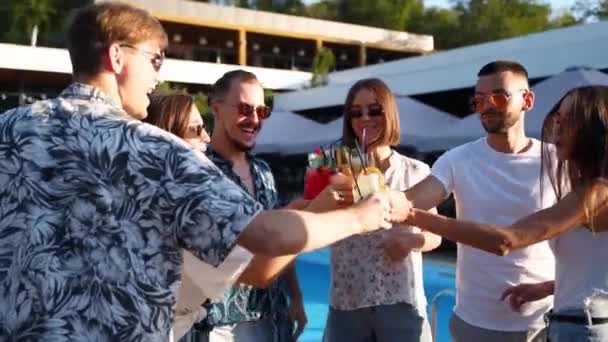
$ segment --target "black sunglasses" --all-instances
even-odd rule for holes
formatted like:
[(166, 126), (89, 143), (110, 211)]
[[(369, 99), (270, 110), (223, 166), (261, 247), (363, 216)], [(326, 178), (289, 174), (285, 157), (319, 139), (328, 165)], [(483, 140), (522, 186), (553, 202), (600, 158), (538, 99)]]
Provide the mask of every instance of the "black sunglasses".
[(236, 105), (223, 102), (227, 105), (237, 109), (238, 113), (243, 116), (248, 117), (252, 117), (255, 112), (260, 120), (267, 119), (271, 114), (271, 108), (267, 106), (259, 106), (255, 107), (246, 103), (242, 102)]
[(156, 53), (144, 50), (137, 47), (133, 45), (127, 44), (120, 44), (120, 47), (124, 47), (132, 49), (146, 56), (151, 57), (150, 61), (154, 69), (158, 72), (161, 68), (165, 58), (165, 56), (164, 52), (158, 53)]
[[(384, 112), (383, 107), (379, 104), (371, 104), (367, 106), (367, 115), (371, 117), (383, 116)], [(350, 108), (346, 109), (345, 113), (349, 115), (352, 118), (359, 118), (363, 116), (363, 108), (360, 106), (351, 106)]]

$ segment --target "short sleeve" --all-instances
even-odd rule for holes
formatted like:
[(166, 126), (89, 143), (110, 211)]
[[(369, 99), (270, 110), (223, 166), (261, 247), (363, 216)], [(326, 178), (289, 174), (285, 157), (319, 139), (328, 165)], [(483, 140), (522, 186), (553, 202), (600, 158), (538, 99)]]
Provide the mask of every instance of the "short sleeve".
[(242, 273), (252, 260), (253, 254), (241, 247), (236, 246), (225, 259), (217, 268), (201, 261), (189, 252), (185, 251), (183, 255), (183, 260), (182, 283), (178, 292), (176, 310), (176, 316), (174, 324), (174, 335), (178, 339), (186, 333), (199, 319), (201, 315), (202, 305), (207, 299), (216, 300), (222, 297), (225, 291), (236, 283)]
[(452, 151), (448, 151), (436, 160), (431, 170), (431, 175), (440, 181), (443, 185), (446, 193), (451, 194), (454, 190), (454, 172), (453, 163), (454, 155)]
[(410, 173), (409, 180), (410, 178), (410, 183), (408, 187), (412, 187), (423, 180), (430, 175), (430, 167), (426, 163), (419, 160), (409, 158), (409, 163), (411, 164), (407, 167)]
[(195, 153), (179, 139), (151, 126), (143, 129), (149, 131), (142, 138), (141, 144), (146, 146), (140, 157), (140, 171), (152, 185), (158, 187), (156, 202), (160, 217), (165, 226), (169, 226), (175, 237), (178, 244), (206, 263), (217, 266), (223, 261), (235, 245), (239, 235), (262, 208), (247, 192), (230, 180), (204, 155)]

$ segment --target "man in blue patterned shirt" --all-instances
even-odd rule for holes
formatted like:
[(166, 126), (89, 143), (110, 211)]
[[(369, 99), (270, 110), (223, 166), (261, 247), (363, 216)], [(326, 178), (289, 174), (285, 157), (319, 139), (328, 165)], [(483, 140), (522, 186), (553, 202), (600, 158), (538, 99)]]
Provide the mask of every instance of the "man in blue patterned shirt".
[[(262, 127), (263, 121), (270, 116), (270, 108), (265, 105), (263, 88), (254, 74), (243, 70), (234, 70), (225, 74), (213, 85), (210, 96), (210, 105), (215, 116), (215, 122), (211, 145), (207, 152), (208, 157), (233, 181), (245, 190), (267, 209), (274, 209), (278, 204), (278, 195), (274, 179), (269, 166), (261, 159), (253, 157), (250, 153), (255, 144), (257, 134)], [(294, 264), (286, 269), (285, 273), (267, 288), (262, 289), (247, 285), (238, 285), (226, 291), (223, 298), (204, 305), (207, 315), (195, 328), (189, 340), (217, 342), (224, 341), (287, 342), (294, 341), (304, 328), (307, 319), (303, 307), (301, 292), (298, 283)], [(294, 336), (290, 314), (290, 308), (298, 329)]]
[(57, 341), (167, 341), (173, 320), (176, 290), (180, 283), (183, 249), (187, 250), (209, 264), (218, 265), (237, 243), (253, 253), (274, 256), (293, 254), (321, 247), (348, 236), (378, 228), (387, 220), (384, 206), (389, 196), (382, 194), (354, 207), (318, 214), (287, 210), (261, 211), (262, 207), (207, 159), (198, 155), (176, 137), (138, 120), (146, 116), (147, 94), (157, 83), (167, 37), (159, 22), (144, 10), (120, 3), (103, 3), (82, 8), (73, 18), (67, 32), (67, 40), (75, 81), (56, 98), (11, 110), (0, 116), (0, 340)]

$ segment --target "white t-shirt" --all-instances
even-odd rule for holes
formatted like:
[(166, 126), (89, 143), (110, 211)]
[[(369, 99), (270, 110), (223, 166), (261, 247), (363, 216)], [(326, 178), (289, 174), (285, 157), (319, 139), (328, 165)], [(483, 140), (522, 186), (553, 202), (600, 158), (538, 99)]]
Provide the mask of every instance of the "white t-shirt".
[(172, 341), (176, 341), (189, 331), (192, 326), (206, 315), (205, 310), (200, 306), (208, 299), (218, 299), (222, 297), (226, 289), (233, 285), (238, 279), (254, 256), (247, 250), (239, 246), (235, 246), (222, 263), (216, 268), (202, 261), (186, 250), (183, 253), (183, 259), (182, 281), (178, 294), (175, 319), (171, 335)]
[[(422, 275), (422, 257), (420, 252), (413, 252), (399, 262), (388, 261), (381, 245), (388, 231), (380, 230), (369, 234), (352, 236), (331, 246), (331, 265), (332, 273), (330, 293), (330, 305), (334, 308), (341, 310), (354, 310), (367, 307), (400, 303), (409, 303), (418, 309), (420, 313), (425, 313), (426, 305)], [(385, 174), (385, 180), (388, 187), (392, 189), (403, 191), (409, 188), (428, 176), (430, 172), (429, 166), (420, 161), (393, 152), (389, 160), (390, 165)], [(418, 228), (411, 226), (405, 226), (410, 232), (419, 232)]]
[[(454, 193), (458, 219), (508, 226), (519, 219), (555, 203), (555, 196), (547, 176), (543, 182), (542, 199), (541, 203), (540, 177), (541, 145), (540, 141), (533, 139), (532, 145), (527, 151), (517, 154), (508, 154), (497, 152), (488, 145), (485, 137), (447, 152), (438, 159), (432, 169), (432, 173), (444, 186), (448, 193)], [(552, 297), (526, 305), (520, 314), (511, 309), (507, 301), (500, 301), (500, 296), (508, 287), (523, 283), (536, 283), (554, 279), (555, 261), (548, 243), (543, 242), (512, 252), (506, 257), (497, 256), (469, 246), (458, 244), (457, 273), (457, 301), (455, 314), (469, 324), (483, 328), (501, 331), (526, 331), (531, 328), (539, 328), (543, 326), (542, 317), (551, 307)]]
[[(601, 300), (608, 303), (608, 267), (605, 263), (608, 259), (608, 232), (594, 234), (587, 229), (581, 227), (557, 237), (551, 241), (556, 257), (556, 277), (554, 307), (556, 311), (567, 309), (583, 309), (588, 306), (592, 307), (594, 300)], [(598, 317), (608, 317), (608, 313), (602, 312), (594, 315)]]

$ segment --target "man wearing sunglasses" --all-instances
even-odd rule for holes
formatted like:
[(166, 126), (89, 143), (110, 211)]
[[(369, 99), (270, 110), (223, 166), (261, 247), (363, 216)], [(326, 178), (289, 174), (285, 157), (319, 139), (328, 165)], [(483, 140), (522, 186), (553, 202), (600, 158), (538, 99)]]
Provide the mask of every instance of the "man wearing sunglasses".
[(387, 204), (390, 195), (378, 194), (361, 204), (327, 213), (313, 213), (294, 210), (266, 210), (203, 155), (198, 154), (177, 137), (159, 128), (139, 121), (147, 116), (148, 94), (157, 85), (163, 49), (167, 46), (167, 36), (159, 21), (146, 11), (124, 3), (101, 2), (77, 10), (67, 29), (67, 45), (71, 60), (74, 80), (58, 97), (14, 109), (0, 115), (0, 335), (3, 340), (60, 341), (167, 341), (175, 315), (176, 297), (183, 270), (183, 250), (214, 267), (220, 265), (237, 244), (255, 254), (288, 262), (298, 253), (327, 245), (351, 235), (378, 229), (390, 222)]
[[(478, 113), (487, 136), (448, 151), (435, 162), (430, 176), (406, 192), (407, 197), (416, 208), (427, 209), (437, 206), (453, 193), (456, 202), (457, 218), (462, 219), (504, 225), (508, 225), (520, 218), (552, 205), (556, 199), (547, 177), (544, 182), (539, 182), (541, 159), (541, 142), (526, 136), (524, 129), (524, 115), (534, 105), (534, 94), (529, 89), (527, 70), (519, 63), (508, 61), (495, 61), (482, 67), (479, 72), (474, 96), (471, 101), (474, 111)], [(463, 245), (458, 245), (457, 272), (457, 303), (450, 324), (450, 331), (455, 342), (481, 341), (529, 341), (542, 338), (538, 332), (543, 328), (543, 314), (550, 309), (551, 299), (547, 298), (521, 306), (519, 299), (512, 296), (506, 301), (501, 299), (510, 287), (523, 283), (549, 282), (554, 279), (554, 258), (547, 242), (534, 245), (506, 257), (500, 257)]]
[[(270, 116), (270, 108), (265, 105), (263, 88), (254, 74), (240, 69), (225, 74), (213, 85), (210, 95), (210, 105), (215, 117), (214, 128), (207, 156), (232, 180), (246, 191), (267, 209), (274, 209), (278, 204), (278, 196), (273, 176), (269, 167), (265, 162), (252, 156), (250, 152), (255, 145), (257, 135), (266, 119)], [(302, 297), (294, 267), (292, 264), (275, 282), (266, 288), (258, 288), (248, 285), (238, 285), (226, 291), (223, 299), (203, 304), (207, 316), (195, 326), (191, 334), (203, 336), (194, 340), (202, 341), (206, 338), (211, 342), (225, 341), (252, 342), (280, 342), (293, 341), (302, 332), (307, 320), (303, 307)], [(291, 322), (290, 311), (299, 326), (294, 336)]]

